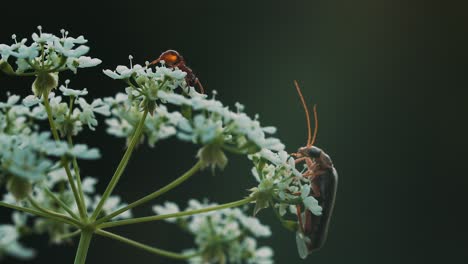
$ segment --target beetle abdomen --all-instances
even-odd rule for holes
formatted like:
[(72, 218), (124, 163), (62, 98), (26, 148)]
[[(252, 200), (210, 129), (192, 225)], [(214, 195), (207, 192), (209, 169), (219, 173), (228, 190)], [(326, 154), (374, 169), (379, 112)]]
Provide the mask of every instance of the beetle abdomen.
[(305, 235), (310, 238), (311, 242), (308, 246), (309, 253), (319, 250), (325, 243), (327, 238), (329, 225), (333, 210), (336, 197), (336, 192), (338, 180), (338, 175), (336, 169), (332, 167), (328, 171), (313, 181), (318, 185), (321, 193), (319, 197), (317, 197), (319, 204), (322, 208), (322, 215), (320, 216), (313, 215), (310, 211), (306, 211), (306, 218)]

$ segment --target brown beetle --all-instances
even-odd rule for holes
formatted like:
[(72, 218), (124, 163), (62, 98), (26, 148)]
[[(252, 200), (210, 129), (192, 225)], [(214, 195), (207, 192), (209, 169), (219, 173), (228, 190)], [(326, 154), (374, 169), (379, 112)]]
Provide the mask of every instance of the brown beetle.
[(296, 163), (305, 162), (307, 166), (307, 171), (302, 175), (310, 180), (311, 184), (311, 195), (315, 197), (322, 208), (322, 215), (318, 216), (313, 214), (308, 210), (301, 214), (301, 206), (297, 204), (297, 212), (299, 225), (299, 229), (296, 237), (299, 253), (302, 258), (306, 258), (311, 253), (320, 249), (325, 243), (328, 232), (329, 225), (335, 202), (338, 179), (338, 175), (330, 157), (322, 150), (314, 145), (317, 134), (318, 125), (317, 110), (316, 106), (313, 107), (315, 126), (313, 136), (312, 135), (310, 117), (308, 109), (297, 81), (293, 81), (305, 110), (308, 128), (308, 138), (306, 146), (299, 148), (297, 152), (290, 154), (296, 158)]
[(185, 78), (187, 85), (192, 86), (194, 86), (194, 88), (196, 84), (199, 88), (201, 93), (204, 95), (205, 91), (201, 83), (197, 77), (196, 77), (191, 68), (188, 67), (184, 59), (177, 51), (173, 50), (168, 50), (164, 52), (155, 60), (153, 61), (148, 65), (153, 65), (158, 63), (163, 60), (164, 61), (166, 66), (171, 68), (175, 68), (176, 67), (187, 74)]

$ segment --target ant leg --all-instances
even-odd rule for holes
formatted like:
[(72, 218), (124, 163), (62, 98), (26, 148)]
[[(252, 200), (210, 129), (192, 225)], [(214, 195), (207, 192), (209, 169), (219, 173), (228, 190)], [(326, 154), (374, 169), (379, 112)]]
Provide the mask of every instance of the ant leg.
[(154, 65), (160, 62), (161, 59), (159, 58), (155, 60), (154, 60), (151, 62), (150, 62), (148, 66)]
[(196, 82), (200, 89), (201, 94), (205, 94), (205, 91), (201, 83), (197, 77), (195, 81)]

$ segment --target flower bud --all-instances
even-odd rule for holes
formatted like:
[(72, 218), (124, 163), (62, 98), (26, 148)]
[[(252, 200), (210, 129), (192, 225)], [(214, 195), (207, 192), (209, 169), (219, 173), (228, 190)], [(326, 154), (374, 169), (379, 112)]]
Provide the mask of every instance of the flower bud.
[(271, 201), (274, 193), (274, 184), (271, 180), (267, 179), (263, 179), (265, 180), (262, 180), (258, 187), (251, 189), (252, 193), (251, 196), (255, 198), (255, 201), (254, 216), (261, 210), (269, 207)]
[(76, 130), (75, 123), (74, 121), (70, 120), (66, 120), (57, 124), (57, 128), (62, 136), (66, 138), (69, 134), (70, 136), (74, 135), (74, 131)]
[(226, 156), (219, 145), (217, 144), (210, 144), (205, 146), (198, 151), (197, 156), (202, 162), (203, 163), (202, 167), (204, 168), (207, 167), (211, 167), (213, 171), (217, 167), (221, 169), (221, 170), (224, 169), (228, 162), (228, 160)]
[(143, 75), (139, 75), (135, 80), (137, 84), (141, 86), (145, 84), (149, 80), (148, 77), (147, 77)]
[(181, 113), (185, 118), (190, 120), (191, 118), (192, 120), (192, 107), (187, 105), (182, 105), (181, 108)]
[(148, 99), (153, 101), (158, 99), (158, 86), (154, 83), (149, 83), (147, 90), (146, 88), (147, 94)]
[(32, 185), (28, 180), (18, 177), (12, 176), (8, 179), (7, 186), (7, 190), (12, 193), (13, 196), (19, 201), (24, 199), (31, 193), (32, 189)]
[(53, 89), (57, 88), (58, 84), (58, 73), (53, 73), (40, 72), (37, 76), (34, 82), (33, 81), (32, 89), (34, 93), (37, 97), (41, 97), (42, 95), (47, 94)]
[(283, 220), (282, 222), (281, 220), (282, 225), (287, 229), (293, 232), (296, 232), (297, 231), (299, 226), (298, 227), (298, 222), (296, 221), (287, 220)]
[(14, 75), (15, 73), (11, 65), (6, 61), (2, 59), (1, 61), (0, 59), (0, 70), (6, 74), (9, 75)]
[(155, 101), (153, 100), (147, 99), (149, 98), (144, 98), (144, 99), (141, 103), (141, 108), (145, 109), (145, 110), (147, 109), (149, 114), (152, 116), (155, 110), (157, 105)]

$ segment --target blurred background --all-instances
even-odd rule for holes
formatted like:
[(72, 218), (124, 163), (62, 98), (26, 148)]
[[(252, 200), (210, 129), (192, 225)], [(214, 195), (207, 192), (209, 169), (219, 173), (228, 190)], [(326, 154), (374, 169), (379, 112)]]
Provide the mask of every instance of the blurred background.
[[(462, 263), (467, 260), (466, 194), (468, 185), (464, 162), (468, 145), (463, 138), (466, 134), (468, 68), (466, 7), (447, 2), (378, 0), (252, 1), (133, 1), (98, 2), (72, 1), (23, 3), (12, 1), (2, 2), (0, 43), (10, 43), (13, 32), (20, 38), (27, 37), (40, 25), (48, 32), (58, 33), (61, 28), (67, 29), (72, 36), (83, 35), (89, 40), (90, 56), (104, 60), (99, 67), (79, 70), (78, 75), (68, 73), (60, 78), (71, 78), (71, 88), (86, 87), (93, 96), (110, 96), (124, 89), (123, 83), (106, 77), (100, 70), (127, 63), (130, 53), (138, 64), (154, 59), (167, 49), (176, 49), (182, 54), (208, 91), (217, 90), (219, 99), (229, 105), (242, 102), (251, 116), (258, 113), (263, 124), (275, 126), (288, 151), (294, 151), (306, 142), (306, 125), (303, 110), (292, 82), (298, 80), (308, 103), (318, 105), (319, 129), (317, 144), (332, 157), (340, 177), (337, 202), (328, 240), (325, 248), (303, 261), (298, 258), (293, 234), (283, 229), (275, 219), (272, 210), (261, 211), (260, 220), (272, 226), (273, 236), (259, 242), (274, 247), (276, 263)], [(115, 191), (130, 202), (168, 183), (190, 167), (195, 161), (196, 147), (168, 139), (153, 148), (139, 147)], [(227, 169), (213, 176), (208, 172), (199, 173), (179, 188), (155, 201), (160, 204), (169, 199), (183, 206), (191, 198), (206, 198), (221, 203), (241, 199), (255, 183), (246, 158), (230, 156)], [(106, 135), (103, 124), (97, 133), (83, 133), (78, 140), (101, 148), (104, 158), (98, 162), (82, 162), (82, 174), (100, 178), (100, 190), (104, 189), (124, 151), (124, 141)], [(192, 238), (168, 223), (157, 222), (113, 229), (117, 233), (148, 244), (174, 251), (192, 247)], [(101, 237), (96, 237), (89, 252), (88, 263), (177, 263)], [(52, 246), (42, 237), (34, 237), (24, 243), (39, 250), (39, 256), (28, 263), (72, 263), (76, 246)], [(0, 84), (3, 98), (6, 91), (24, 95), (29, 94), (32, 79), (14, 78), (0, 75)], [(138, 217), (152, 214), (150, 205), (133, 211)], [(9, 221), (9, 210), (0, 209), (0, 221)], [(7, 258), (5, 263), (21, 263)]]

